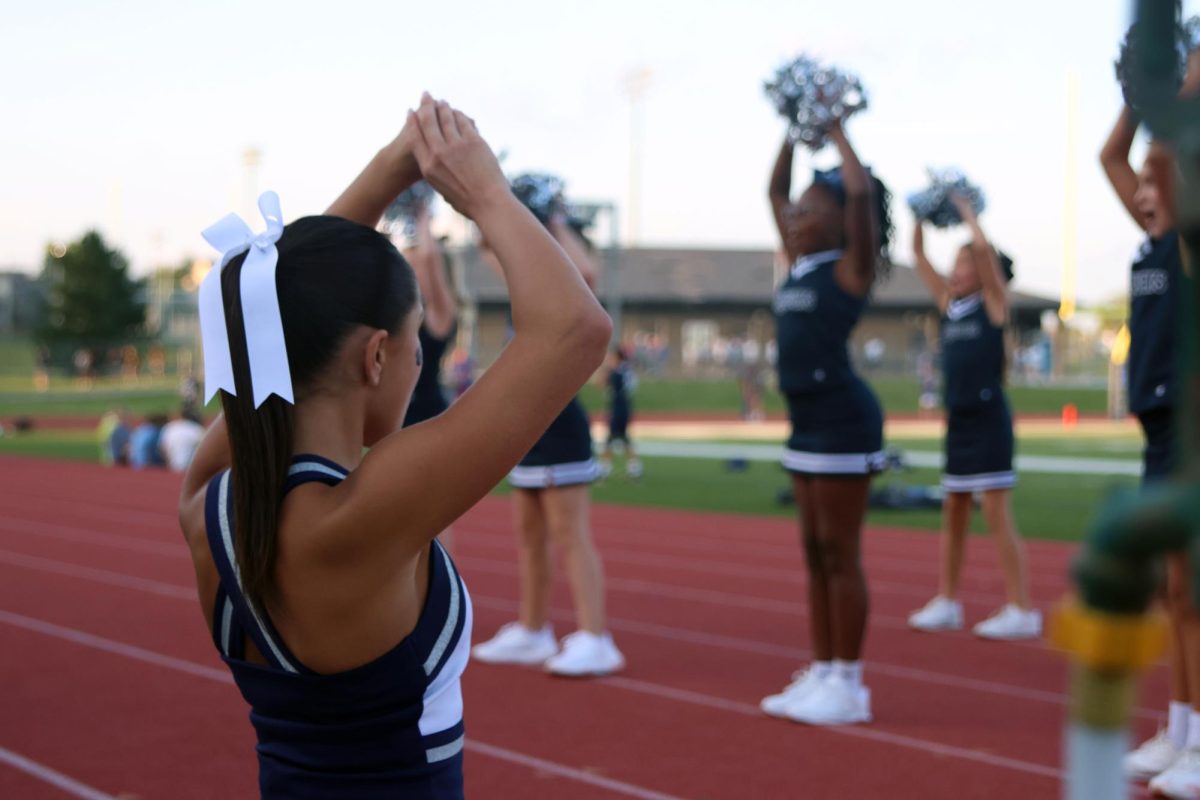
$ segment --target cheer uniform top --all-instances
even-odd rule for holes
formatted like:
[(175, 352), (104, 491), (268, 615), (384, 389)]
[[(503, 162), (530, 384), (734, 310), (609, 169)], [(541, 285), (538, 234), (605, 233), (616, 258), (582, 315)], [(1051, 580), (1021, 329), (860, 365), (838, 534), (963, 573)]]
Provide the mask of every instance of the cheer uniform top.
[(634, 380), (631, 369), (626, 362), (610, 371), (607, 381), (610, 392), (610, 425), (609, 442), (620, 441), (629, 442), (628, 426), (632, 412), (631, 393)]
[(1179, 238), (1174, 230), (1159, 238), (1147, 238), (1138, 251), (1132, 266), (1131, 282), (1130, 345), (1127, 376), (1130, 411), (1138, 417), (1146, 437), (1144, 456), (1144, 478), (1150, 481), (1166, 477), (1171, 472), (1174, 424), (1174, 379), (1176, 368), (1176, 346), (1182, 266)]
[(794, 473), (816, 475), (866, 475), (884, 469), (882, 409), (874, 393), (852, 368), (848, 347), (849, 337), (866, 307), (867, 300), (849, 294), (837, 284), (834, 267), (843, 254), (839, 249), (799, 257), (773, 299), (777, 330), (777, 365), (780, 389), (786, 396), (792, 431), (783, 456), (783, 467)]
[[(472, 622), (471, 599), (448, 554), (436, 541), (431, 543), (427, 597), (414, 630), (387, 653), (360, 667), (332, 674), (316, 674), (292, 654), (268, 617), (254, 608), (243, 593), (236, 560), (231, 472), (227, 470), (209, 482), (206, 499), (206, 535), (220, 579), (214, 609), (213, 640), (251, 710), (250, 719), (256, 731), (260, 790), (262, 798), (366, 800), (370, 798), (401, 797), (417, 800), (458, 800), (463, 797), (462, 756), (464, 733), (460, 677), (467, 664)], [(335, 485), (349, 474), (339, 465), (317, 456), (300, 456), (290, 468), (286, 491), (312, 481)], [(248, 637), (267, 661), (266, 666), (244, 660), (244, 640)]]
[(971, 492), (1013, 488), (1016, 483), (1013, 461), (1015, 447), (1012, 416), (1003, 387), (1005, 363), (1004, 327), (994, 325), (989, 317), (981, 292), (951, 300), (941, 322), (941, 341), (944, 383), (944, 404), (947, 411), (946, 460), (943, 488), (948, 492)]

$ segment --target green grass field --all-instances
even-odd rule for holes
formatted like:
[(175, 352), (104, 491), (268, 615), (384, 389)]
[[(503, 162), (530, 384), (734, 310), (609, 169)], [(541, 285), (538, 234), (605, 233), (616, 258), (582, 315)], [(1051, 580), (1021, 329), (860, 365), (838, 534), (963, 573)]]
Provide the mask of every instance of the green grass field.
[[(734, 381), (719, 382), (645, 379), (639, 384), (634, 397), (635, 409), (647, 412), (691, 412), (734, 413), (740, 411), (740, 393)], [(1065, 404), (1074, 403), (1081, 414), (1104, 414), (1107, 408), (1107, 392), (1103, 389), (1067, 387), (1036, 387), (1014, 386), (1009, 389), (1010, 400), (1017, 413), (1059, 415)], [(868, 378), (886, 411), (893, 414), (912, 414), (918, 412), (919, 386), (915, 379), (892, 377)], [(596, 411), (603, 409), (606, 401), (601, 387), (589, 383), (580, 396), (587, 408)], [(774, 391), (768, 391), (765, 396), (766, 410), (776, 412), (784, 411), (783, 397)]]
[[(595, 486), (595, 499), (600, 502), (653, 507), (778, 516), (793, 516), (794, 508), (778, 503), (779, 494), (789, 486), (788, 478), (778, 465), (754, 461), (743, 471), (732, 472), (719, 460), (651, 457), (645, 459), (646, 476), (636, 483), (623, 477), (619, 469), (609, 479)], [(1017, 522), (1026, 536), (1033, 538), (1067, 540), (1079, 539), (1104, 497), (1115, 488), (1134, 485), (1134, 479), (1102, 476), (1042, 474), (1024, 474), (1013, 498)], [(36, 431), (0, 438), (0, 453), (97, 462), (100, 450), (91, 431)], [(868, 520), (875, 525), (934, 530), (941, 524), (938, 510), (922, 511), (873, 511)], [(932, 469), (915, 469), (880, 477), (878, 485), (897, 482), (912, 485), (937, 485), (940, 476)], [(935, 440), (917, 440), (903, 444), (914, 449), (935, 450), (941, 444)], [(1031, 443), (1022, 441), (1021, 449), (1024, 453)], [(978, 518), (975, 530), (982, 530)], [(506, 485), (496, 491), (507, 492)]]
[[(136, 414), (171, 411), (178, 406), (178, 382), (172, 379), (144, 380), (133, 386), (115, 380), (98, 381), (91, 390), (86, 390), (63, 378), (54, 378), (49, 392), (35, 392), (31, 377), (0, 376), (0, 418), (25, 415), (48, 416), (97, 416), (118, 405), (124, 405)], [(692, 413), (737, 414), (741, 408), (737, 385), (731, 381), (644, 380), (639, 386), (634, 399), (636, 410), (649, 413)], [(1106, 409), (1106, 394), (1103, 390), (1086, 388), (1012, 387), (1009, 396), (1014, 409), (1019, 414), (1058, 415), (1065, 403), (1074, 403), (1082, 414), (1103, 414)], [(882, 378), (871, 381), (888, 414), (912, 414), (917, 411), (918, 387), (914, 379)], [(585, 407), (595, 413), (603, 412), (606, 402), (601, 387), (589, 385), (580, 393)], [(783, 411), (783, 400), (776, 392), (768, 391), (765, 398), (768, 411)]]

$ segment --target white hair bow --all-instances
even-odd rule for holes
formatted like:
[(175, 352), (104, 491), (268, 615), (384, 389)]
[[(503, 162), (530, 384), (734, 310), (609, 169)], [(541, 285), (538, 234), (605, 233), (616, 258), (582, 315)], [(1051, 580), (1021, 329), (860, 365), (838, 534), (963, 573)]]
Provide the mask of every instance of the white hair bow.
[(255, 234), (238, 215), (231, 213), (203, 231), (203, 238), (223, 255), (202, 283), (199, 293), (199, 313), (204, 360), (206, 404), (220, 390), (236, 395), (222, 294), (221, 274), (228, 262), (243, 252), (247, 253), (240, 274), (241, 303), (254, 403), (256, 410), (272, 393), (289, 403), (294, 403), (293, 390), (276, 287), (275, 275), (278, 258), (276, 243), (284, 232), (279, 200), (276, 193), (269, 191), (260, 196), (258, 206), (267, 224), (265, 232)]

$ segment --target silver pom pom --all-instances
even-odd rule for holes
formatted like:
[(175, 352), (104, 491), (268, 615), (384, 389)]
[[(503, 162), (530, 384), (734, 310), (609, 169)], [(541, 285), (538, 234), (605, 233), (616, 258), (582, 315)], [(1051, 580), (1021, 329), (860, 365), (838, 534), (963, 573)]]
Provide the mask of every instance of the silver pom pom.
[(779, 68), (774, 76), (764, 84), (765, 93), (780, 114), (789, 121), (789, 139), (793, 144), (802, 143), (812, 150), (819, 150), (827, 143), (829, 128), (836, 122), (842, 120), (867, 107), (867, 96), (858, 78), (806, 55), (801, 56)]
[(416, 235), (416, 223), (422, 212), (431, 210), (438, 194), (429, 183), (423, 180), (412, 185), (391, 202), (384, 212), (384, 219), (392, 233), (402, 233), (408, 238)]
[(953, 195), (959, 195), (965, 198), (977, 214), (982, 213), (986, 205), (984, 196), (981, 190), (968, 182), (965, 176), (960, 170), (952, 168), (937, 170), (932, 168), (927, 170), (931, 184), (927, 189), (908, 195), (908, 204), (919, 220), (928, 222), (939, 228), (945, 228), (964, 222), (952, 200)]
[(585, 235), (595, 226), (600, 209), (599, 205), (567, 203), (565, 211), (569, 225), (578, 232)]
[(561, 178), (547, 173), (531, 173), (522, 173), (511, 180), (511, 187), (514, 194), (543, 224), (547, 224), (555, 214), (564, 211), (566, 207), (563, 195), (565, 185)]
[[(1140, 115), (1145, 98), (1139, 96), (1134, 78), (1134, 66), (1139, 57), (1137, 46), (1139, 40), (1136, 22), (1127, 32), (1121, 46), (1118, 58), (1114, 65), (1117, 79), (1121, 87), (1124, 100), (1128, 107)], [(1182, 86), (1186, 73), (1189, 54), (1200, 48), (1200, 17), (1193, 17), (1185, 23), (1178, 21), (1178, 6), (1176, 12), (1176, 32), (1174, 48), (1177, 65), (1175, 84), (1176, 91)]]

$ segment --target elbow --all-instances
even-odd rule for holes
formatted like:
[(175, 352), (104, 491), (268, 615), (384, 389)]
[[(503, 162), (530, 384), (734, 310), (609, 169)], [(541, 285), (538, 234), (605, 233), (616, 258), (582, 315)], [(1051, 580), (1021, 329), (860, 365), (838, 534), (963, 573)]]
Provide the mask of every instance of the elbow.
[(604, 362), (613, 333), (613, 325), (610, 317), (598, 303), (593, 303), (591, 307), (576, 315), (567, 331), (565, 331), (560, 341), (563, 352), (570, 354), (571, 361), (586, 369), (586, 374), (590, 375)]
[(1101, 150), (1099, 156), (1099, 162), (1104, 169), (1108, 171), (1110, 167), (1120, 164), (1127, 159), (1127, 155), (1110, 143), (1104, 145)]

